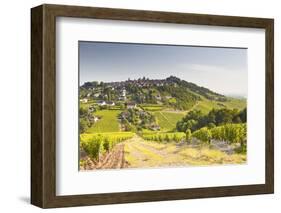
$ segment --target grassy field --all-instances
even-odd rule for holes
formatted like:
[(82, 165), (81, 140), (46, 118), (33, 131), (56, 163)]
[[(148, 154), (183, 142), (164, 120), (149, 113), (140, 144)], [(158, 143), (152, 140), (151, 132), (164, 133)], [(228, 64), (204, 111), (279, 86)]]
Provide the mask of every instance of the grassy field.
[[(160, 127), (161, 127), (161, 131), (171, 131), (176, 127), (176, 123), (180, 120), (186, 115), (187, 111), (169, 111), (166, 109), (164, 110), (163, 106), (159, 105), (142, 105), (142, 108), (154, 114)], [(216, 109), (227, 108), (232, 109), (236, 108), (240, 110), (241, 110), (246, 107), (246, 100), (240, 99), (228, 98), (228, 101), (224, 102), (212, 101), (206, 99), (206, 98), (202, 97), (202, 98), (203, 99), (193, 106), (191, 110), (200, 110), (205, 114), (206, 114), (211, 110), (214, 108)]]
[(118, 115), (122, 112), (119, 110), (102, 110), (95, 112), (96, 117), (97, 116), (102, 118), (99, 120), (89, 128), (86, 132), (87, 133), (95, 133), (112, 132), (116, 132), (120, 131), (120, 128), (118, 120)]
[(246, 107), (247, 103), (246, 98), (245, 100), (241, 99), (228, 98), (228, 101), (225, 103), (226, 107), (231, 108), (236, 108), (240, 110), (241, 110)]
[(158, 111), (153, 113), (155, 116), (159, 125), (160, 125), (161, 131), (169, 131), (173, 130), (176, 126), (176, 123), (183, 118), (185, 114), (180, 112), (181, 113), (173, 112)]
[(89, 107), (94, 104), (94, 101), (89, 101), (86, 103), (81, 103), (80, 101), (80, 108), (88, 110)]
[(162, 105), (152, 104), (141, 104), (140, 107), (145, 110), (150, 111), (159, 111), (163, 109), (163, 106)]
[(206, 114), (211, 110), (214, 108), (216, 109), (225, 108), (233, 109), (236, 108), (240, 110), (241, 110), (246, 107), (246, 100), (238, 99), (228, 98), (228, 101), (225, 102), (211, 101), (204, 98), (203, 97), (201, 102), (200, 100), (193, 108), (194, 109), (200, 110), (205, 114)]

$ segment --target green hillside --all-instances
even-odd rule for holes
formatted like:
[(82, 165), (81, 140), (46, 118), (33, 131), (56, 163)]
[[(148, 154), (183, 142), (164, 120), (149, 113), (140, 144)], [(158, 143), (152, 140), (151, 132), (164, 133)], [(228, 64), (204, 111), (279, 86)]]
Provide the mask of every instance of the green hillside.
[(175, 129), (176, 123), (184, 117), (184, 113), (171, 112), (159, 111), (157, 112), (154, 113), (154, 114), (160, 127), (162, 131), (173, 131), (171, 130)]
[(86, 132), (87, 133), (93, 133), (110, 132), (116, 132), (120, 131), (120, 125), (118, 122), (117, 118), (121, 111), (119, 110), (102, 110), (97, 112), (94, 114), (100, 118), (100, 119), (89, 128)]
[(173, 75), (165, 79), (154, 79), (142, 78), (134, 80), (129, 80), (117, 82), (99, 82), (95, 81), (86, 83), (80, 87), (80, 128), (81, 132), (86, 133), (112, 132), (125, 131), (141, 131), (145, 129), (156, 131), (174, 131), (178, 122), (191, 111), (198, 110), (204, 115), (208, 114), (212, 109), (227, 109), (231, 110), (236, 109), (240, 111), (246, 108), (246, 99), (242, 99), (228, 97), (192, 83), (178, 78)]
[(245, 108), (247, 103), (245, 99), (241, 99), (227, 98), (227, 100), (223, 102), (210, 100), (203, 98), (202, 100), (198, 101), (198, 103), (192, 108), (195, 109), (200, 110), (205, 114), (207, 114), (210, 110), (215, 109), (220, 109), (224, 108), (235, 109), (241, 110)]

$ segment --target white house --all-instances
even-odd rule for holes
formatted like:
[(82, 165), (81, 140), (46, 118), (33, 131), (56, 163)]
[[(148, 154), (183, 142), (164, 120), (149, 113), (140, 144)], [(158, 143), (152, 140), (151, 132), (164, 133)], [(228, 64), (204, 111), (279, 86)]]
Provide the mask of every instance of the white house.
[(96, 122), (100, 119), (99, 118), (95, 116), (94, 118), (94, 122)]
[(96, 97), (96, 98), (100, 96), (100, 93), (96, 93), (95, 92), (94, 97)]
[(103, 101), (98, 101), (97, 105), (98, 104), (100, 106), (105, 106), (106, 104), (106, 102), (102, 100)]
[(107, 104), (109, 106), (115, 106), (115, 103), (112, 101), (108, 101)]
[(156, 97), (157, 100), (161, 100), (162, 99), (160, 94), (157, 94)]
[(122, 96), (125, 97), (126, 97), (126, 89), (123, 89), (122, 92)]
[(81, 101), (79, 102), (86, 103), (88, 102), (88, 99), (86, 98), (84, 98), (79, 100)]
[(130, 109), (136, 108), (137, 104), (136, 106), (136, 103), (130, 102), (128, 103), (127, 104), (127, 108)]

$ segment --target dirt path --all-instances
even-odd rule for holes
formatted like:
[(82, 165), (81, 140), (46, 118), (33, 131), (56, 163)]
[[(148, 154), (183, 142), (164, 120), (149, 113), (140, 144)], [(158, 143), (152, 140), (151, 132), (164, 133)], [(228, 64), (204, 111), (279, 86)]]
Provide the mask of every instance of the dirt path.
[(215, 150), (207, 146), (203, 147), (199, 147), (193, 148), (186, 144), (181, 144), (180, 146), (177, 144), (172, 142), (168, 143), (159, 143), (155, 142), (147, 141), (136, 135), (131, 139), (127, 140), (124, 144), (125, 161), (127, 162), (127, 167), (132, 168), (138, 168), (161, 167), (169, 167), (203, 165), (230, 164), (245, 163), (245, 155), (233, 154), (235, 155), (229, 155), (225, 153), (215, 149)]
[(86, 170), (105, 169), (115, 169), (126, 168), (127, 166), (127, 164), (125, 160), (124, 151), (124, 143), (119, 143), (121, 144), (118, 144), (113, 148), (111, 152), (107, 153), (101, 158), (99, 162), (93, 162), (88, 156), (84, 157), (84, 159), (86, 162), (86, 166), (82, 167), (84, 168), (79, 168), (82, 170)]
[(125, 159), (128, 163), (128, 167), (133, 168), (143, 167), (141, 168), (150, 167), (163, 167), (168, 166), (186, 165), (185, 161), (183, 160), (183, 156), (177, 154), (179, 148), (173, 144), (166, 144), (146, 141), (140, 137), (136, 135), (136, 136), (125, 143)]
[(126, 167), (126, 165), (124, 157), (124, 143), (120, 143), (122, 144), (117, 144), (113, 149), (112, 151), (107, 154), (104, 158), (98, 165), (96, 168), (99, 169), (117, 169)]

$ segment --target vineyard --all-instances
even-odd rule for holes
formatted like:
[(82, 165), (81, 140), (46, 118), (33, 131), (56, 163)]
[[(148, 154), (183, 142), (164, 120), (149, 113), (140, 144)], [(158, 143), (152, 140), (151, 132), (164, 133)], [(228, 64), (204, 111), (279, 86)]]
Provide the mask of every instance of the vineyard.
[(244, 144), (246, 140), (247, 134), (246, 124), (225, 124), (227, 125), (217, 126), (219, 127), (210, 128), (204, 127), (191, 133), (190, 129), (186, 133), (180, 132), (158, 132), (146, 131), (141, 134), (141, 137), (146, 140), (150, 141), (167, 142), (171, 141), (175, 142), (186, 141), (186, 143), (190, 143), (188, 142), (193, 138), (197, 138), (200, 142), (204, 143), (208, 143), (213, 139), (223, 141), (225, 141), (230, 144), (235, 143)]
[(159, 125), (162, 129), (163, 130), (170, 131), (174, 129), (176, 125), (176, 124), (179, 120), (183, 118), (184, 114), (181, 112), (177, 113), (175, 112), (157, 111), (158, 112), (154, 112), (154, 114), (157, 120)]
[[(181, 166), (186, 166), (230, 164), (241, 164), (246, 162), (247, 144), (247, 133), (246, 108), (239, 110), (231, 107), (243, 108), (244, 104), (241, 100), (231, 99), (222, 102), (213, 100), (211, 101), (205, 97), (201, 97), (201, 101), (194, 104), (190, 110), (175, 110), (173, 108), (153, 103), (148, 103), (136, 105), (128, 103), (125, 105), (120, 102), (113, 106), (105, 105), (101, 106), (98, 102), (92, 100), (86, 103), (80, 103), (80, 170), (108, 169)], [(176, 99), (171, 99), (176, 103)]]
[(244, 143), (246, 142), (247, 134), (247, 128), (246, 124), (225, 124), (227, 125), (220, 126), (210, 129), (211, 135), (212, 138), (215, 139), (220, 140), (227, 141), (230, 143)]
[(173, 133), (157, 132), (145, 132), (143, 133), (142, 133), (141, 137), (146, 140), (150, 141), (167, 142), (179, 142), (184, 139), (186, 138), (185, 133), (177, 132)]
[[(85, 133), (80, 134), (80, 148), (81, 152), (80, 165), (80, 170), (115, 168), (129, 168), (148, 167), (167, 166), (204, 165), (227, 164), (238, 164), (246, 162), (247, 134), (247, 127), (246, 123), (228, 123), (220, 125), (211, 125), (198, 128), (192, 131), (188, 128), (183, 132), (177, 131), (176, 125), (181, 119), (185, 122), (186, 118), (197, 117), (202, 123), (202, 119), (207, 119), (209, 115), (194, 114), (194, 112), (188, 113), (186, 117), (181, 113), (158, 111), (154, 111), (152, 114), (144, 113), (140, 110), (131, 110), (127, 113), (123, 115), (121, 109), (106, 109), (91, 113), (100, 118), (97, 122), (88, 128)], [(143, 129), (150, 123), (143, 123), (142, 119), (146, 119), (146, 121), (159, 122), (162, 131), (158, 131)], [(136, 128), (131, 129), (135, 131), (122, 131), (120, 121), (120, 116), (126, 118), (127, 123), (132, 126), (137, 125)], [(156, 119), (153, 119), (152, 115), (156, 115)], [(172, 125), (175, 128), (171, 129)]]
[(85, 134), (81, 134), (80, 137), (80, 145), (82, 149), (86, 152), (91, 159), (98, 161), (103, 154), (112, 150), (115, 145), (121, 142), (133, 137), (135, 133), (129, 132), (111, 132), (109, 133), (103, 133)]

